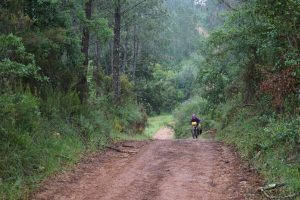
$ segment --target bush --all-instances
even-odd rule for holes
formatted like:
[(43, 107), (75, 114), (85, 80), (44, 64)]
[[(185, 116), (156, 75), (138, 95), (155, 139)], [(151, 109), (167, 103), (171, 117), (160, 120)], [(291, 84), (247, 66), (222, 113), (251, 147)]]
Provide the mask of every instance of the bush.
[(44, 117), (47, 117), (48, 119), (60, 117), (65, 119), (69, 119), (73, 116), (79, 115), (84, 109), (80, 101), (80, 99), (77, 93), (73, 92), (69, 92), (65, 93), (59, 92), (49, 89), (44, 89), (47, 91), (45, 95), (46, 99), (45, 100), (41, 102), (41, 111)]
[(132, 103), (130, 103), (123, 107), (122, 107), (118, 110), (118, 114), (116, 115), (124, 126), (124, 130), (125, 130), (129, 131), (127, 132), (133, 134), (138, 133), (142, 133), (144, 130), (146, 125), (147, 119), (147, 115), (145, 109), (141, 106), (142, 105), (138, 106)]
[[(142, 107), (128, 100), (126, 103), (119, 106), (111, 106), (108, 96), (97, 99), (97, 104), (82, 104), (79, 99), (77, 94), (73, 92), (63, 93), (56, 93), (48, 90), (47, 98), (41, 101), (29, 93), (9, 94), (4, 94), (0, 96), (0, 133), (1, 137), (0, 144), (0, 186), (0, 199), (13, 199), (26, 198), (37, 183), (49, 175), (59, 170), (68, 164), (72, 164), (80, 159), (84, 152), (89, 151), (96, 151), (103, 148), (112, 138), (112, 133), (122, 131), (125, 133), (141, 133), (145, 127), (147, 116)], [(118, 123), (122, 129), (118, 129), (114, 127)]]
[(6, 139), (9, 139), (11, 134), (17, 131), (21, 130), (25, 132), (30, 132), (34, 130), (39, 123), (40, 120), (39, 103), (38, 99), (32, 96), (30, 93), (26, 94), (22, 94), (4, 94), (0, 96), (0, 127), (1, 135), (7, 135)]
[(136, 104), (132, 83), (123, 75), (121, 79), (122, 88), (124, 96), (120, 105), (112, 105), (113, 99), (111, 93), (104, 89), (109, 86), (110, 79), (106, 76), (105, 84), (100, 86), (107, 94), (98, 93), (95, 89), (93, 79), (89, 80), (89, 99), (82, 103), (77, 93), (72, 91), (66, 92), (59, 92), (45, 86), (42, 93), (43, 98), (34, 97), (30, 92), (20, 92), (14, 94), (8, 90), (0, 96), (0, 166), (0, 199), (12, 199), (29, 198), (29, 194), (41, 180), (65, 167), (78, 161), (85, 152), (102, 150), (114, 137), (115, 133), (134, 134), (143, 132), (147, 120), (147, 116), (143, 107)]
[(75, 133), (77, 131), (73, 127), (61, 118), (52, 118), (52, 120), (45, 120), (39, 109), (40, 105), (40, 101), (29, 93), (19, 93), (15, 94), (2, 94), (0, 97), (0, 133), (1, 137), (0, 144), (0, 175), (1, 179), (0, 198), (9, 199), (16, 199), (27, 196), (33, 185), (43, 177), (59, 169), (61, 165), (67, 162), (73, 162), (80, 158), (81, 153), (84, 149)]
[(230, 121), (218, 135), (219, 138), (229, 143), (233, 143), (239, 150), (244, 158), (248, 159), (255, 164), (255, 165), (262, 173), (270, 183), (279, 182), (287, 183), (288, 187), (284, 192), (289, 192), (289, 193), (300, 190), (300, 174), (299, 170), (300, 164), (299, 150), (300, 126), (300, 120), (299, 116), (294, 118), (288, 117), (277, 118), (275, 114), (268, 115), (264, 114), (259, 115), (257, 111), (253, 108), (243, 108), (235, 107), (235, 113)]

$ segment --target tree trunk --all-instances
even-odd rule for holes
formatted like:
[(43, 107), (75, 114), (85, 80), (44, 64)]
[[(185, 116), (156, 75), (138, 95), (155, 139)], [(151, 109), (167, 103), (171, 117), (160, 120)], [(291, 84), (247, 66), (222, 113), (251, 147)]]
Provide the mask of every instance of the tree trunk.
[(246, 104), (250, 104), (253, 102), (257, 88), (256, 88), (259, 81), (258, 77), (257, 76), (256, 63), (258, 63), (258, 57), (256, 53), (256, 48), (254, 48), (252, 49), (254, 57), (247, 65), (244, 74), (243, 80), (245, 84), (244, 103)]
[[(84, 66), (86, 66), (88, 65), (89, 57), (88, 59), (89, 53), (89, 49), (90, 33), (89, 29), (86, 25), (83, 29), (82, 46), (82, 51), (84, 55)], [(85, 7), (85, 11), (86, 19), (89, 20), (91, 19), (92, 11), (92, 0), (88, 0), (86, 3)]]
[(128, 48), (129, 34), (128, 25), (126, 28), (126, 34), (125, 41), (124, 50), (123, 61), (122, 66), (123, 66), (122, 70), (124, 74), (126, 71), (126, 70), (128, 63), (127, 58), (128, 60), (127, 56), (128, 58)]
[[(89, 29), (86, 25), (83, 29), (82, 44), (82, 52), (84, 55), (84, 60), (83, 65), (84, 67), (81, 79), (79, 83), (79, 93), (81, 101), (83, 101), (87, 99), (88, 93), (87, 77), (87, 73), (89, 58), (89, 51), (90, 33)], [(92, 13), (92, 1), (94, 0), (88, 0), (85, 5), (85, 11), (86, 19), (89, 20), (91, 19)]]
[(115, 21), (114, 28), (114, 37), (113, 56), (113, 87), (115, 100), (118, 104), (120, 101), (121, 92), (120, 81), (120, 45), (121, 25), (121, 5), (120, 0), (116, 0), (115, 3), (115, 12), (114, 17)]
[(135, 82), (136, 74), (136, 68), (138, 55), (139, 49), (139, 43), (137, 33), (137, 27), (135, 24), (134, 29), (134, 46), (133, 44), (134, 48), (133, 46), (134, 49), (133, 62), (132, 77), (134, 82)]
[(95, 57), (96, 55), (96, 60), (95, 64), (97, 68), (101, 68), (100, 67), (101, 54), (100, 43), (98, 39), (96, 42), (96, 53)]
[(100, 85), (101, 84), (100, 77), (100, 68), (101, 52), (100, 42), (98, 39), (96, 42), (96, 60), (95, 65), (96, 65), (93, 72), (93, 76), (96, 84), (96, 95), (97, 97), (101, 96)]
[(113, 39), (110, 43), (109, 41), (110, 56), (110, 65), (111, 63), (110, 68), (110, 72), (109, 69), (107, 74), (113, 74), (114, 64), (114, 43)]

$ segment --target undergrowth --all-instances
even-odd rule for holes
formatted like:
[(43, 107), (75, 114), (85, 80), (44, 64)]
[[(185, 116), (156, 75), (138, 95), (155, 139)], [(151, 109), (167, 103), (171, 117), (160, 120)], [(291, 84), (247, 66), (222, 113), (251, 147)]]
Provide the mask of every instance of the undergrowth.
[(144, 135), (148, 138), (152, 138), (155, 133), (162, 127), (164, 126), (168, 126), (172, 128), (173, 128), (174, 122), (173, 116), (168, 114), (164, 114), (162, 115), (157, 116), (153, 117), (150, 117), (148, 121), (148, 124), (145, 130)]
[(141, 140), (150, 139), (157, 130), (163, 126), (170, 125), (173, 120), (172, 115), (163, 115), (149, 118), (147, 123), (147, 115), (144, 111), (142, 106), (138, 106), (134, 101), (127, 100), (124, 105), (118, 106), (111, 106), (111, 101), (109, 96), (92, 101), (88, 103), (82, 104), (79, 99), (77, 93), (52, 93), (49, 89), (46, 99), (42, 100), (35, 97), (30, 93), (10, 94), (0, 96), (0, 133), (1, 137), (0, 144), (0, 199), (30, 199), (31, 194), (39, 185), (43, 180), (55, 173), (70, 168), (89, 152), (100, 151), (112, 142), (116, 142), (122, 140)]
[(174, 120), (172, 115), (166, 114), (164, 114), (162, 115), (150, 117), (148, 119), (146, 127), (143, 133), (144, 134), (124, 134), (119, 132), (115, 132), (111, 134), (111, 137), (114, 138), (114, 141), (122, 141), (127, 140), (136, 141), (140, 141), (144, 140), (151, 139), (157, 131), (161, 128), (165, 126), (169, 126), (169, 127), (173, 128), (173, 122)]
[(243, 158), (253, 163), (256, 168), (265, 178), (268, 184), (273, 183), (282, 183), (287, 186), (283, 188), (277, 193), (281, 193), (277, 196), (283, 196), (295, 193), (300, 191), (300, 128), (300, 116), (277, 115), (274, 113), (267, 113), (263, 114), (255, 108), (249, 107), (238, 107), (236, 103), (231, 103), (219, 107), (221, 115), (219, 120), (223, 122), (222, 126), (223, 128), (218, 131), (218, 139), (224, 140), (226, 143), (234, 144), (241, 154)]
[(147, 120), (147, 116), (143, 111), (142, 107), (129, 100), (122, 105), (112, 107), (110, 102), (109, 96), (97, 100), (97, 103), (91, 102), (83, 104), (81, 103), (77, 94), (70, 92), (65, 94), (61, 93), (53, 93), (49, 90), (46, 99), (41, 100), (30, 93), (20, 93), (4, 94), (0, 96), (0, 199), (29, 199), (32, 192), (38, 187), (42, 180), (57, 172), (72, 166), (77, 162), (88, 152), (92, 152), (101, 150), (108, 144), (113, 141), (120, 135), (141, 135), (144, 129)]
[[(175, 121), (175, 134), (176, 138), (184, 138), (191, 137), (191, 126), (190, 122), (192, 114), (195, 113), (202, 121), (202, 126), (203, 130), (208, 130), (209, 129), (215, 126), (216, 122), (212, 120), (207, 120), (209, 117), (208, 106), (208, 102), (204, 99), (199, 96), (196, 96), (191, 99), (185, 102), (178, 107), (173, 113), (173, 114)], [(205, 131), (204, 132), (203, 134), (205, 134)]]

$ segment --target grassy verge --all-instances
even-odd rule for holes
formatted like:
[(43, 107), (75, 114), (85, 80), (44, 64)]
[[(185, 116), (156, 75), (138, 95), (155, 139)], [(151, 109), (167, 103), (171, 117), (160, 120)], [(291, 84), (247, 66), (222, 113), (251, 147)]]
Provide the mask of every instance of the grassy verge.
[(172, 126), (173, 118), (173, 116), (169, 114), (163, 114), (165, 115), (161, 115), (153, 117), (148, 118), (148, 123), (145, 130), (142, 134), (132, 134), (116, 133), (112, 133), (111, 136), (114, 140), (115, 141), (129, 140), (140, 141), (144, 140), (151, 139), (153, 136), (161, 127), (166, 126)]
[(30, 94), (22, 94), (0, 95), (0, 199), (8, 200), (25, 199), (30, 199), (30, 195), (39, 185), (44, 180), (53, 174), (58, 173), (71, 167), (83, 157), (86, 153), (100, 151), (112, 141), (111, 132), (123, 132), (127, 134), (140, 134), (147, 118), (141, 107), (135, 105), (135, 103), (127, 102), (126, 106), (121, 106), (117, 109), (111, 107), (109, 103), (105, 101), (99, 101), (98, 104), (81, 104), (77, 94), (73, 93), (49, 95), (47, 100), (42, 101)]
[(0, 187), (0, 199), (6, 199), (10, 200), (21, 199), (29, 199), (32, 191), (37, 188), (40, 182), (50, 175), (56, 172), (71, 166), (79, 160), (83, 154), (85, 148), (80, 139), (71, 133), (53, 132), (49, 131), (47, 134), (46, 130), (44, 133), (38, 133), (41, 135), (35, 135), (34, 139), (29, 135), (21, 135), (19, 139), (22, 144), (15, 145), (13, 150), (9, 145), (1, 147), (2, 154), (1, 159), (1, 168), (5, 170), (2, 173)]
[(174, 127), (173, 126), (172, 124), (174, 120), (172, 115), (161, 115), (159, 116), (149, 118), (148, 125), (144, 133), (145, 136), (149, 138), (152, 138), (155, 133), (161, 128), (164, 126)]
[[(138, 141), (150, 139), (161, 127), (170, 124), (173, 120), (172, 115), (164, 115), (149, 118), (147, 127), (143, 133), (137, 133), (134, 131), (120, 132), (116, 130), (111, 122), (104, 123), (102, 119), (96, 120), (101, 116), (97, 113), (97, 117), (86, 120), (82, 117), (80, 127), (74, 127), (74, 124), (69, 124), (62, 120), (46, 121), (39, 122), (38, 127), (31, 133), (24, 133), (20, 134), (18, 130), (12, 132), (5, 138), (8, 142), (2, 142), (0, 148), (1, 152), (0, 168), (3, 169), (0, 173), (0, 199), (8, 200), (23, 199), (30, 199), (30, 195), (35, 189), (39, 187), (40, 182), (53, 174), (73, 167), (75, 163), (79, 161), (88, 152), (93, 152), (98, 151), (104, 148), (112, 142), (127, 140), (133, 140)], [(88, 133), (88, 142), (81, 138), (81, 132)], [(11, 149), (14, 144), (14, 150)], [(117, 121), (117, 124), (121, 122)]]
[(234, 144), (241, 154), (243, 158), (251, 162), (264, 177), (267, 182), (266, 184), (279, 183), (284, 183), (285, 187), (274, 190), (273, 195), (278, 197), (291, 195), (300, 191), (300, 139), (300, 132), (299, 127), (300, 121), (300, 117), (291, 118), (285, 117), (279, 118), (268, 116), (263, 116), (257, 115), (250, 109), (239, 109), (231, 120), (227, 114), (229, 120), (222, 130), (220, 130), (217, 137), (219, 139), (231, 144)]

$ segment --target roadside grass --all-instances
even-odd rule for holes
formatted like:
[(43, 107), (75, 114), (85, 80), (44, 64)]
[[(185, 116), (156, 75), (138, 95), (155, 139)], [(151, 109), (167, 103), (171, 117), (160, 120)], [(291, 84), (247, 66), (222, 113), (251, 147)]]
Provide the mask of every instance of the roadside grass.
[(79, 162), (81, 158), (89, 152), (100, 151), (113, 142), (128, 140), (139, 141), (151, 139), (156, 132), (162, 127), (172, 124), (173, 116), (165, 114), (160, 116), (149, 117), (147, 126), (143, 133), (139, 134), (131, 134), (129, 129), (127, 133), (122, 133), (115, 131), (109, 129), (110, 125), (106, 125), (106, 129), (102, 127), (100, 135), (98, 129), (91, 129), (96, 125), (90, 126), (85, 126), (90, 129), (84, 130), (90, 132), (89, 137), (89, 144), (85, 144), (80, 137), (80, 129), (62, 121), (57, 121), (53, 122), (47, 121), (40, 123), (38, 129), (31, 133), (27, 133), (22, 135), (15, 133), (16, 140), (19, 144), (14, 146), (14, 151), (11, 150), (14, 143), (1, 143), (0, 150), (1, 161), (0, 162), (0, 168), (3, 169), (0, 173), (0, 199), (6, 200), (25, 199), (30, 199), (31, 192), (38, 188), (42, 180), (58, 172), (72, 168), (75, 163)]
[(157, 131), (161, 128), (165, 126), (167, 126), (171, 128), (173, 128), (174, 124), (173, 123), (174, 119), (172, 115), (170, 114), (164, 114), (166, 115), (162, 115), (154, 117), (149, 118), (148, 125), (145, 130), (144, 133), (144, 135), (148, 138), (152, 138)]
[(244, 109), (240, 109), (238, 113), (230, 121), (226, 127), (218, 132), (217, 137), (218, 139), (234, 145), (238, 150), (243, 158), (249, 161), (262, 174), (266, 181), (266, 184), (281, 183), (285, 184), (285, 187), (278, 188), (273, 195), (279, 197), (288, 196), (292, 194), (298, 194), (300, 190), (300, 157), (299, 152), (300, 148), (299, 144), (300, 132), (299, 128), (300, 118), (281, 118), (281, 119), (255, 115), (251, 114), (251, 110)]
[(0, 183), (0, 199), (8, 200), (25, 199), (30, 199), (31, 192), (39, 187), (39, 183), (47, 177), (57, 172), (70, 167), (80, 160), (85, 151), (85, 147), (80, 140), (75, 134), (64, 132), (59, 135), (51, 132), (44, 131), (36, 135), (33, 141), (29, 135), (25, 140), (24, 134), (22, 135), (24, 142), (23, 147), (14, 146), (14, 151), (11, 151), (12, 147), (12, 144), (6, 145), (2, 145), (1, 150), (1, 169), (4, 169), (1, 174)]
[(143, 133), (141, 134), (133, 134), (119, 133), (115, 132), (110, 135), (114, 142), (127, 140), (140, 141), (151, 139), (157, 131), (161, 128), (165, 126), (169, 126), (169, 127), (173, 128), (173, 122), (174, 120), (172, 115), (170, 114), (164, 114), (162, 115), (156, 116), (148, 118), (148, 122), (146, 127)]

